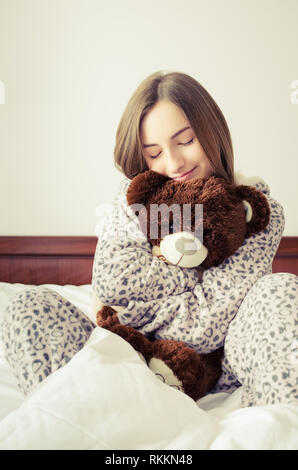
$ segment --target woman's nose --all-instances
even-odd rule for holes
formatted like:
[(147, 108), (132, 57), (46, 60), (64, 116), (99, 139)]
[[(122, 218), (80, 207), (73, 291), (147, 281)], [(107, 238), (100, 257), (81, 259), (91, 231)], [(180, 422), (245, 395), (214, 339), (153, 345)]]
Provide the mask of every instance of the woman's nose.
[(174, 151), (169, 151), (167, 154), (167, 169), (168, 174), (178, 174), (181, 169), (183, 169), (184, 165), (184, 161), (183, 157), (178, 153), (180, 152), (175, 153)]

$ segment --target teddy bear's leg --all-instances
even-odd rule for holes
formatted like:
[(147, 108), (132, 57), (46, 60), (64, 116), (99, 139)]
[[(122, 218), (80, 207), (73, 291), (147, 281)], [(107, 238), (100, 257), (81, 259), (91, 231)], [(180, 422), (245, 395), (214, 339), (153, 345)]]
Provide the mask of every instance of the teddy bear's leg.
[(217, 382), (221, 374), (221, 361), (223, 353), (223, 349), (214, 352), (209, 354), (199, 354), (183, 342), (168, 340), (158, 340), (152, 343), (153, 347), (152, 357), (148, 363), (149, 367), (156, 375), (160, 379), (167, 384), (187, 394), (196, 401), (207, 393)]
[[(132, 327), (118, 323), (113, 325), (113, 326), (108, 328), (109, 330), (125, 339), (139, 354), (141, 358), (142, 358), (147, 362), (152, 355), (152, 344), (143, 334), (136, 330)], [(102, 326), (105, 328), (105, 325)]]
[(141, 333), (132, 327), (125, 325), (120, 324), (117, 314), (116, 310), (112, 307), (104, 306), (96, 313), (97, 325), (110, 331), (120, 336), (130, 344), (137, 351), (139, 355), (142, 360), (147, 363), (152, 354), (152, 343)]

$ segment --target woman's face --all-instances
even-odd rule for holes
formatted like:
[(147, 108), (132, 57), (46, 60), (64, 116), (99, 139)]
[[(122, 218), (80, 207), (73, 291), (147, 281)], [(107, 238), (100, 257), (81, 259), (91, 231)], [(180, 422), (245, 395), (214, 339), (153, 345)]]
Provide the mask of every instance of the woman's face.
[(172, 102), (165, 100), (159, 100), (145, 116), (142, 122), (141, 129), (141, 139), (143, 150), (143, 154), (149, 169), (179, 181), (184, 181), (199, 178), (209, 177), (213, 172), (212, 168), (206, 155), (187, 119), (183, 111)]

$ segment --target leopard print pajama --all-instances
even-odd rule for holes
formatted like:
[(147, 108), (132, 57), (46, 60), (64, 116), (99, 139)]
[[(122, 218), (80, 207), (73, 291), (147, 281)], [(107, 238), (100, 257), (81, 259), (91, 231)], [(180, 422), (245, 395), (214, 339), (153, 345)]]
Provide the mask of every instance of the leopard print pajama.
[[(245, 297), (236, 316), (230, 323), (225, 343), (225, 353), (223, 361), (223, 373), (213, 392), (226, 391), (230, 393), (243, 384), (242, 407), (278, 403), (297, 403), (298, 397), (297, 385), (298, 375), (298, 339), (297, 324), (298, 302), (298, 277), (289, 273), (268, 274), (258, 280)], [(2, 336), (5, 346), (7, 359), (18, 381), (20, 388), (26, 395), (52, 372), (63, 366), (84, 346), (95, 326), (93, 322), (75, 306), (54, 291), (44, 287), (26, 288), (12, 299), (7, 307), (2, 329)]]
[(284, 273), (267, 275), (257, 281), (245, 297), (234, 319), (229, 326), (224, 346), (223, 373), (214, 391), (232, 391), (241, 384), (243, 385), (241, 403), (243, 407), (255, 405), (259, 406), (282, 402), (287, 403), (298, 403), (298, 277), (292, 274)]
[(6, 357), (18, 382), (19, 387), (26, 395), (32, 390), (52, 372), (66, 364), (85, 344), (96, 325), (74, 305), (54, 291), (45, 287), (34, 287), (26, 289), (12, 298), (7, 307), (1, 330), (6, 352)]

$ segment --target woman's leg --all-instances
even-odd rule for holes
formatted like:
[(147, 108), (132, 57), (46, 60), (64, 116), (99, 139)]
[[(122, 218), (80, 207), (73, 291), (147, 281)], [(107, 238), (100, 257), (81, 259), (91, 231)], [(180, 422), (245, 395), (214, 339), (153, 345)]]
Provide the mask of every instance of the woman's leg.
[(13, 297), (7, 307), (1, 331), (2, 338), (5, 346), (6, 357), (18, 381), (19, 387), (26, 395), (52, 372), (66, 364), (85, 344), (96, 325), (83, 313), (75, 306), (53, 290), (43, 287), (32, 287), (25, 290)]
[(288, 273), (278, 273), (265, 276), (257, 281), (248, 293), (241, 305), (236, 316), (230, 324), (225, 343), (225, 356), (224, 363), (225, 369), (234, 375), (243, 386), (242, 407), (280, 403), (298, 403), (298, 392), (297, 388), (298, 376), (298, 277)]

